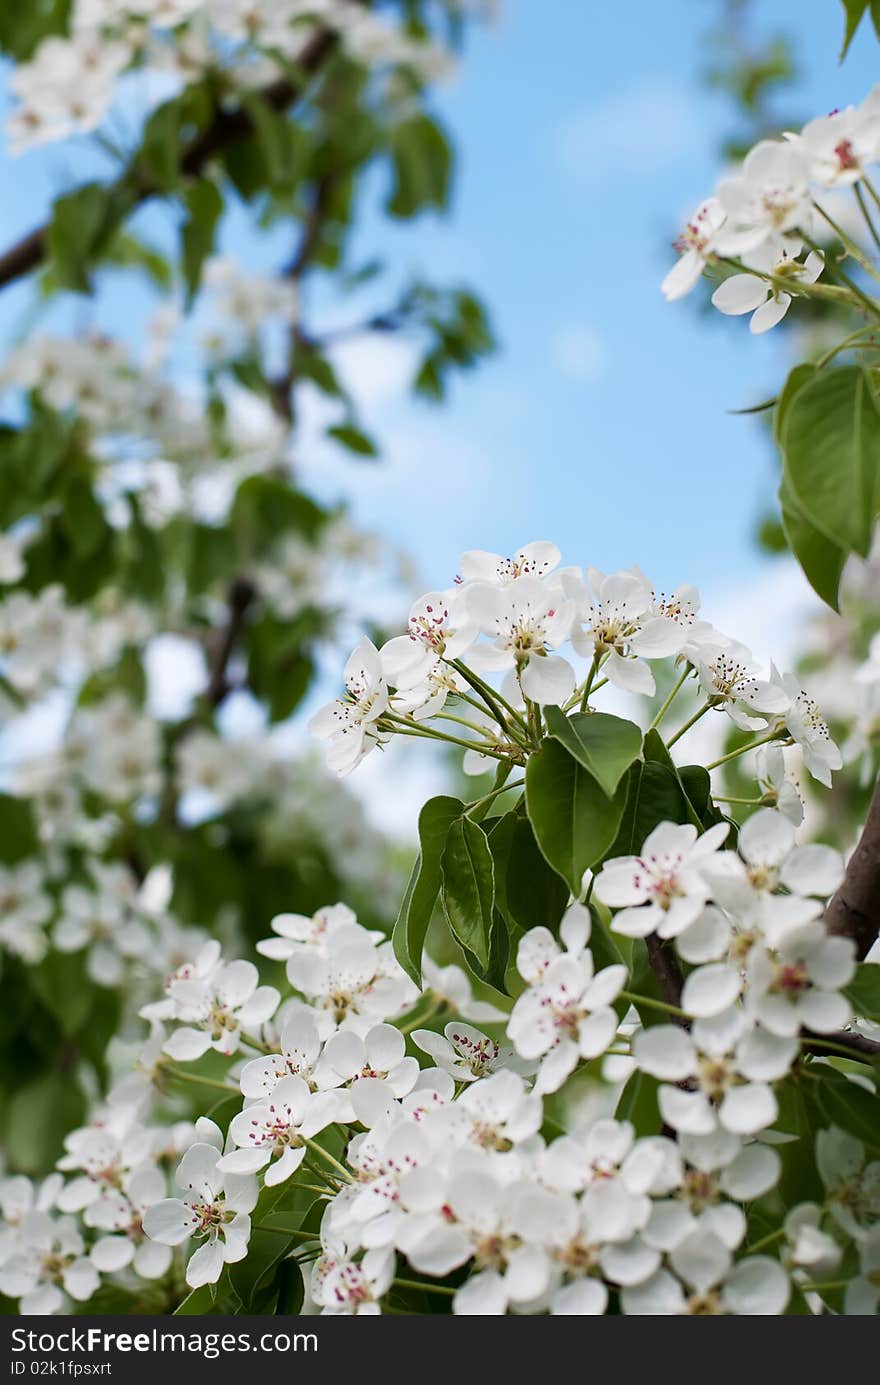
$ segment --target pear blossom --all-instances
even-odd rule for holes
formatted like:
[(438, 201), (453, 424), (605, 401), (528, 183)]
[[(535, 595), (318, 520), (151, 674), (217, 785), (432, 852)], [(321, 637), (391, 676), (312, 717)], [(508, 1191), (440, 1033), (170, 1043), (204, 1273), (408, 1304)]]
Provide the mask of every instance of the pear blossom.
[(824, 258), (819, 251), (810, 251), (803, 263), (798, 260), (801, 246), (795, 237), (778, 245), (769, 240), (743, 256), (743, 263), (756, 273), (735, 274), (724, 280), (714, 292), (711, 301), (718, 310), (727, 315), (751, 313), (750, 330), (752, 334), (762, 334), (780, 322), (787, 312), (793, 296), (784, 289), (769, 283), (764, 276), (769, 275), (787, 282), (796, 288), (800, 284), (810, 285), (819, 278), (824, 268)]
[(761, 746), (756, 753), (756, 775), (759, 786), (763, 791), (764, 797), (797, 827), (802, 823), (804, 816), (804, 804), (795, 782), (789, 773), (784, 750), (780, 746), (772, 745)]
[(791, 697), (775, 680), (762, 678), (749, 650), (742, 644), (730, 641), (725, 647), (716, 649), (707, 648), (696, 665), (702, 686), (714, 705), (722, 707), (736, 726), (743, 730), (764, 730), (768, 715), (788, 712)]
[(880, 158), (880, 111), (873, 91), (861, 106), (850, 106), (813, 119), (806, 124), (796, 140), (807, 166), (810, 179), (827, 188), (851, 186), (865, 176), (868, 167)]
[(46, 879), (45, 872), (36, 860), (24, 860), (15, 865), (0, 867), (0, 947), (29, 963), (39, 962), (50, 946), (43, 927), (51, 916), (53, 906), (51, 898), (45, 889)]
[(477, 1029), (459, 1020), (453, 1020), (446, 1025), (442, 1035), (428, 1029), (417, 1029), (412, 1032), (412, 1040), (417, 1047), (430, 1056), (440, 1069), (448, 1073), (458, 1081), (470, 1083), (508, 1066), (514, 1057), (513, 1049), (500, 1044)]
[(723, 256), (740, 256), (753, 251), (766, 242), (796, 229), (809, 230), (812, 220), (807, 165), (803, 151), (797, 142), (761, 140), (746, 157), (741, 172), (720, 181), (717, 190), (718, 200), (726, 215), (726, 223), (716, 242), (717, 252)]
[(286, 963), (287, 976), (293, 986), (303, 994), (310, 1005), (321, 1011), (338, 1026), (365, 1032), (374, 1024), (397, 1017), (417, 998), (417, 990), (396, 961), (390, 941), (377, 945), (359, 925), (339, 930), (335, 936), (332, 950), (325, 956), (312, 950), (295, 952)]
[(873, 1315), (877, 1313), (880, 1296), (880, 1227), (876, 1227), (862, 1240), (859, 1246), (860, 1274), (847, 1285), (844, 1300), (844, 1311), (846, 1315)]
[(219, 963), (207, 978), (173, 979), (167, 988), (169, 1009), (157, 1017), (178, 1020), (179, 1025), (165, 1043), (163, 1051), (175, 1060), (194, 1061), (212, 1048), (221, 1053), (232, 1054), (238, 1047), (243, 1033), (257, 1033), (278, 1007), (280, 997), (276, 987), (258, 985), (259, 977), (256, 967), (247, 960)]
[(690, 824), (661, 823), (645, 840), (641, 855), (615, 858), (605, 863), (595, 882), (594, 891), (598, 900), (619, 911), (612, 920), (612, 929), (627, 936), (644, 937), (656, 931), (663, 938), (674, 937), (697, 919), (711, 894), (703, 870), (714, 857), (729, 831), (727, 824), (717, 824), (698, 837), (696, 828)]
[[(555, 1091), (562, 1085), (581, 1059), (595, 1058), (607, 1049), (617, 1029), (617, 1017), (612, 1005), (626, 982), (626, 968), (615, 964), (594, 973), (592, 953), (585, 949), (579, 952), (565, 952), (555, 957), (546, 967), (538, 980), (532, 982), (516, 1001), (508, 1025), (508, 1033), (519, 1056), (527, 1060), (541, 1059), (535, 1090), (542, 1093)], [(527, 933), (520, 946), (526, 945), (526, 958), (529, 952)]]
[(869, 1236), (875, 1235), (880, 1222), (880, 1160), (867, 1160), (864, 1144), (848, 1133), (834, 1127), (817, 1132), (816, 1140), (816, 1164), (826, 1191), (826, 1204), (832, 1217), (845, 1232), (857, 1242), (862, 1242)]
[(473, 666), (484, 671), (514, 669), (524, 696), (539, 705), (560, 705), (569, 697), (575, 686), (574, 670), (566, 660), (549, 652), (568, 638), (575, 612), (574, 606), (556, 585), (543, 582), (538, 577), (522, 576), (504, 588), (478, 582), (468, 592), (468, 609), (479, 626), (493, 641), (492, 647), (479, 646), (470, 658)]
[(431, 592), (419, 598), (411, 607), (407, 634), (394, 637), (383, 645), (380, 652), (384, 676), (389, 683), (399, 690), (413, 687), (424, 680), (434, 670), (438, 659), (453, 660), (465, 656), (477, 637), (478, 627), (462, 589), (458, 588), (447, 592)]
[(341, 775), (348, 774), (381, 739), (376, 724), (389, 707), (389, 696), (379, 652), (369, 640), (363, 639), (345, 665), (344, 677), (346, 696), (325, 706), (310, 719), (309, 728), (313, 735), (330, 740), (327, 762), (331, 769)]
[(258, 1100), (268, 1098), (273, 1092), (279, 1081), (288, 1076), (295, 1076), (303, 1080), (311, 1091), (317, 1088), (316, 1066), (322, 1050), (322, 1043), (318, 1028), (311, 1014), (294, 1014), (284, 1025), (280, 1039), (280, 1052), (252, 1059), (243, 1066), (240, 1076), (240, 1087), (244, 1097)]
[(840, 990), (853, 978), (855, 970), (855, 946), (849, 938), (828, 936), (821, 921), (816, 920), (786, 930), (772, 948), (759, 944), (750, 950), (746, 966), (745, 1005), (765, 1030), (780, 1036), (794, 1036), (803, 1025), (819, 1033), (828, 1033), (847, 1024), (852, 1016), (851, 1006)]
[(51, 1212), (35, 1209), (25, 1214), (19, 1225), (17, 1246), (11, 1255), (0, 1264), (0, 1293), (19, 1300), (19, 1313), (23, 1315), (48, 1315), (67, 1310), (71, 1299), (84, 1303), (97, 1291), (100, 1281), (98, 1271), (86, 1254), (84, 1241), (75, 1220), (68, 1216), (56, 1217)]
[(312, 1268), (310, 1290), (311, 1298), (319, 1307), (322, 1315), (377, 1315), (381, 1313), (380, 1301), (391, 1286), (394, 1274), (395, 1258), (393, 1250), (388, 1248), (369, 1249), (359, 1261), (351, 1257), (344, 1243), (335, 1238), (326, 1237), (322, 1229), (323, 1252)]
[(405, 1055), (405, 1039), (399, 1030), (388, 1024), (380, 1023), (367, 1030), (363, 1037), (349, 1029), (338, 1031), (327, 1040), (316, 1076), (321, 1085), (340, 1088), (336, 1094), (337, 1120), (354, 1121), (356, 1108), (350, 1103), (369, 1086), (371, 1101), (389, 1097), (404, 1097), (412, 1090), (419, 1073), (418, 1060)]
[(229, 1136), (236, 1148), (223, 1155), (217, 1162), (217, 1169), (223, 1175), (254, 1174), (262, 1170), (266, 1186), (274, 1186), (285, 1181), (295, 1173), (306, 1155), (306, 1141), (319, 1133), (337, 1117), (339, 1107), (330, 1093), (314, 1094), (299, 1076), (285, 1076), (280, 1079), (266, 1098), (248, 1105), (230, 1121)]
[(628, 691), (653, 695), (655, 688), (653, 676), (645, 660), (662, 658), (678, 653), (687, 638), (687, 624), (680, 619), (680, 607), (667, 608), (656, 605), (653, 587), (638, 568), (607, 575), (594, 568), (588, 568), (589, 592), (580, 581), (567, 580), (565, 587), (578, 604), (577, 620), (570, 637), (575, 650), (585, 657), (597, 659), (604, 656), (603, 673), (613, 684)]
[(621, 1308), (626, 1315), (778, 1315), (784, 1312), (791, 1292), (788, 1277), (779, 1262), (765, 1256), (748, 1256), (734, 1264), (729, 1250), (717, 1236), (710, 1232), (697, 1231), (680, 1243), (670, 1255), (671, 1270), (662, 1269), (642, 1284), (621, 1290)]
[(712, 197), (707, 199), (696, 209), (674, 245), (680, 256), (678, 262), (663, 280), (662, 291), (667, 301), (673, 301), (686, 295), (695, 287), (708, 261), (714, 254), (718, 234), (725, 221), (725, 210), (719, 199)]
[(555, 544), (545, 541), (537, 541), (528, 544), (518, 550), (512, 558), (480, 550), (471, 550), (462, 554), (459, 563), (459, 574), (458, 581), (464, 588), (474, 583), (486, 583), (502, 588), (524, 577), (544, 578), (553, 573), (561, 561), (561, 552)]
[(841, 768), (843, 762), (840, 750), (831, 738), (827, 725), (819, 710), (818, 705), (798, 684), (793, 675), (787, 674), (783, 681), (788, 700), (785, 721), (788, 731), (801, 748), (805, 765), (815, 779), (827, 787), (831, 787), (831, 773)]
[(657, 1099), (665, 1122), (677, 1130), (696, 1135), (711, 1135), (718, 1125), (735, 1135), (752, 1135), (773, 1124), (777, 1114), (777, 1105), (771, 1083), (786, 1076), (799, 1050), (794, 1038), (785, 1038), (753, 1026), (741, 1012), (734, 1011), (719, 1020), (696, 1020), (691, 1033), (674, 1025), (655, 1025), (636, 1035), (633, 1052), (638, 1066), (662, 1082)]
[(240, 1261), (245, 1257), (251, 1230), (250, 1213), (257, 1204), (258, 1188), (256, 1178), (251, 1174), (224, 1173), (219, 1168), (222, 1135), (213, 1122), (202, 1119), (197, 1125), (201, 1139), (186, 1151), (176, 1171), (175, 1180), (184, 1196), (163, 1199), (149, 1206), (144, 1213), (143, 1227), (147, 1236), (163, 1245), (177, 1246), (196, 1236), (201, 1241), (187, 1263), (186, 1282), (193, 1288), (217, 1281), (225, 1264)]
[(165, 1175), (153, 1164), (143, 1164), (126, 1179), (125, 1189), (108, 1189), (102, 1198), (88, 1207), (84, 1215), (86, 1224), (102, 1233), (90, 1250), (90, 1259), (101, 1273), (115, 1273), (130, 1266), (138, 1277), (148, 1280), (161, 1279), (170, 1267), (173, 1253), (171, 1247), (151, 1240), (144, 1231), (143, 1222), (147, 1209), (165, 1198), (167, 1191)]

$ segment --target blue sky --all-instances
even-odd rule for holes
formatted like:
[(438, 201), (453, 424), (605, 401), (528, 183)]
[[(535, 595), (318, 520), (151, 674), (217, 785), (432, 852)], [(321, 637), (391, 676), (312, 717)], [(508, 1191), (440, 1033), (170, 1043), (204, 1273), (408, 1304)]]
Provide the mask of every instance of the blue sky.
[[(500, 22), (473, 35), (457, 78), (436, 99), (461, 152), (452, 214), (394, 228), (377, 212), (366, 217), (357, 242), (361, 261), (379, 252), (407, 271), (474, 284), (488, 301), (501, 346), (498, 357), (454, 386), (447, 406), (437, 410), (403, 398), (413, 359), (406, 347), (356, 342), (339, 362), (387, 450), (379, 464), (353, 462), (322, 445), (314, 428), (297, 451), (305, 480), (324, 495), (350, 497), (355, 515), (416, 557), (424, 588), (449, 584), (463, 548), (480, 547), (509, 552), (532, 538), (555, 538), (568, 560), (610, 568), (639, 563), (663, 589), (688, 579), (704, 588), (709, 619), (784, 662), (796, 638), (797, 618), (817, 606), (793, 564), (767, 561), (753, 547), (754, 522), (774, 492), (774, 458), (756, 422), (725, 412), (772, 394), (788, 365), (781, 336), (752, 339), (744, 323), (699, 315), (694, 299), (668, 306), (659, 291), (679, 222), (713, 186), (719, 172), (717, 149), (733, 120), (724, 98), (702, 87), (706, 33), (721, 9), (715, 0), (606, 5), (578, 0), (504, 0)], [(840, 68), (841, 6), (834, 0), (815, 0), (808, 10), (792, 0), (760, 0), (760, 31), (794, 30), (801, 76), (786, 111), (803, 118), (861, 99), (877, 74), (878, 45), (866, 28)], [(7, 243), (42, 219), (52, 196), (91, 175), (100, 164), (87, 144), (78, 142), (12, 159), (0, 154), (0, 238)], [(426, 787), (419, 756), (404, 761), (390, 752), (355, 777), (368, 795), (387, 784), (387, 824), (410, 830)], [(135, 342), (150, 305), (142, 286), (122, 278), (97, 307), (73, 299), (65, 312), (70, 321), (93, 320)], [(224, 230), (224, 248), (257, 269), (280, 264), (290, 251), (286, 239), (254, 236), (243, 214), (235, 214)], [(21, 284), (3, 294), (0, 336), (8, 340), (30, 319), (31, 289)], [(169, 232), (167, 212), (156, 207), (140, 217), (141, 229), (158, 239)], [(320, 322), (340, 312), (319, 287), (305, 307)]]
[[(473, 35), (459, 73), (436, 102), (459, 143), (460, 167), (452, 215), (393, 228), (378, 214), (367, 217), (359, 237), (364, 258), (378, 249), (404, 268), (476, 285), (489, 303), (502, 350), (493, 361), (455, 386), (445, 409), (400, 402), (399, 389), (412, 366), (408, 353), (362, 343), (350, 353), (351, 377), (389, 450), (378, 467), (334, 460), (318, 448), (306, 448), (305, 475), (321, 492), (353, 494), (356, 513), (417, 554), (427, 584), (449, 581), (460, 549), (476, 546), (510, 551), (531, 537), (555, 537), (570, 560), (611, 567), (639, 562), (661, 587), (685, 578), (719, 589), (755, 573), (761, 561), (751, 541), (755, 518), (773, 491), (773, 461), (759, 427), (726, 411), (771, 394), (786, 364), (781, 339), (752, 340), (743, 324), (699, 316), (694, 299), (667, 306), (658, 285), (673, 254), (668, 245), (682, 217), (715, 184), (719, 138), (732, 126), (725, 98), (706, 91), (699, 76), (706, 59), (705, 35), (721, 7), (701, 0), (618, 6), (561, 0), (504, 0), (499, 21)], [(805, 117), (862, 98), (876, 72), (877, 44), (866, 30), (842, 67), (837, 64), (842, 8), (832, 0), (817, 0), (807, 15), (793, 0), (760, 0), (760, 31), (794, 30), (802, 76), (789, 105)], [(8, 240), (40, 219), (51, 194), (93, 170), (89, 148), (75, 144), (0, 161), (7, 196), (0, 208), (0, 233)], [(243, 216), (234, 216), (224, 244), (246, 262), (262, 266), (284, 257), (286, 244), (254, 237)], [(144, 293), (130, 283), (100, 308), (99, 321), (122, 330), (142, 316)], [(5, 293), (2, 329), (8, 335), (26, 320), (28, 289)], [(141, 220), (160, 235), (168, 219), (154, 210)]]

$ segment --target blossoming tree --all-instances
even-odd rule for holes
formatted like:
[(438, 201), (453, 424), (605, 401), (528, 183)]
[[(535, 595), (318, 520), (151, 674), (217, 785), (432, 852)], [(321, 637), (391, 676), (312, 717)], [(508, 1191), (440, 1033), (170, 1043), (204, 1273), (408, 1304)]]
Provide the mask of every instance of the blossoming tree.
[[(684, 1315), (876, 1314), (880, 1293), (880, 969), (868, 956), (877, 939), (878, 807), (850, 858), (803, 832), (803, 776), (828, 793), (843, 761), (819, 707), (793, 674), (759, 666), (746, 646), (706, 618), (691, 584), (661, 594), (643, 572), (568, 565), (552, 541), (530, 542), (513, 555), (466, 551), (445, 587), (419, 597), (398, 634), (359, 639), (342, 672), (342, 693), (310, 719), (331, 771), (344, 777), (394, 737), (427, 739), (474, 776), (474, 797), (434, 796), (418, 815), (419, 851), (392, 923), (333, 894), (311, 908), (303, 883), (278, 876), (267, 894), (254, 881), (267, 864), (236, 844), (232, 807), (257, 789), (209, 723), (245, 659), (253, 690), (280, 718), (296, 705), (318, 613), (291, 635), (329, 517), (237, 446), (223, 389), (225, 374), (261, 382), (283, 418), (302, 372), (338, 392), (320, 343), (303, 327), (293, 291), (318, 245), (337, 244), (326, 224), (328, 164), (307, 160), (305, 236), (284, 286), (210, 267), (209, 283), (255, 329), (271, 308), (287, 320), (292, 374), (271, 378), (250, 332), (244, 354), (214, 358), (206, 383), (208, 422), (102, 342), (72, 352), (32, 340), (12, 355), (11, 378), (31, 391), (25, 423), (8, 440), (23, 481), (63, 487), (6, 537), (8, 698), (30, 701), (89, 651), (61, 755), (31, 768), (26, 797), (9, 797), (17, 860), (6, 869), (4, 935), (22, 994), (39, 996), (64, 1039), (56, 1072), (90, 1063), (93, 1100), (86, 1119), (63, 1118), (57, 1167), (24, 1163), (18, 1130), (42, 1108), (25, 1087), (9, 1117), (15, 1171), (1, 1183), (0, 1290), (24, 1313), (90, 1310), (201, 1313)], [(169, 49), (214, 99), (150, 117), (144, 144), (173, 130), (163, 156), (184, 181), (183, 267), (195, 287), (218, 158), (237, 187), (256, 167), (286, 176), (298, 141), (328, 157), (337, 113), (405, 91), (406, 121), (420, 122), (417, 143), (394, 157), (405, 207), (436, 200), (438, 135), (413, 113), (424, 32), (380, 33), (357, 6), (311, 3), (245, 7), (187, 3), (154, 7), (154, 24), (119, 24), (119, 6), (81, 5), (83, 31), (43, 41), (18, 71), (20, 138), (48, 138), (101, 117), (120, 71)], [(880, 104), (876, 95), (758, 148), (692, 217), (664, 292), (675, 299), (714, 274), (714, 305), (766, 331), (807, 297), (865, 317), (817, 361), (799, 365), (772, 406), (783, 463), (782, 516), (791, 545), (819, 593), (836, 603), (845, 555), (868, 553), (878, 498), (875, 378), (858, 360), (879, 313), (874, 258), (833, 219), (850, 265), (819, 242), (827, 185), (845, 184), (872, 229), (870, 168), (880, 160)], [(112, 187), (62, 200), (49, 232), (22, 244), (4, 263), (16, 273), (50, 253), (55, 287), (93, 259), (145, 258), (119, 229), (144, 185), (126, 175)], [(203, 705), (180, 725), (159, 725), (139, 707), (142, 667), (132, 648), (157, 628), (187, 629), (202, 619), (212, 657)], [(206, 463), (247, 469), (219, 535), (190, 512), (165, 521), (119, 478), (133, 419), (148, 469), (158, 447), (183, 488)], [(423, 385), (488, 345), (476, 304), (417, 291), (391, 317), (418, 320), (429, 341)], [(101, 68), (93, 106), (60, 111), (44, 80), (87, 60)], [(180, 787), (208, 786), (223, 808), (195, 849), (181, 814)], [(32, 429), (63, 440), (64, 479), (43, 480)], [(693, 762), (694, 728), (712, 722), (732, 732), (733, 747)], [(240, 896), (220, 877), (213, 911), (202, 898), (229, 855), (244, 862)], [(282, 119), (312, 63), (312, 122)], [(162, 554), (162, 588), (133, 602), (122, 573), (155, 575)], [(211, 599), (213, 574), (227, 575), (230, 548), (237, 562), (221, 617)], [(248, 927), (235, 937), (220, 905), (235, 900)], [(69, 956), (80, 958), (89, 1004), (70, 983)], [(364, 442), (351, 420), (333, 428), (356, 451)], [(102, 987), (117, 999), (105, 1021), (95, 999)], [(97, 566), (110, 548), (116, 593)], [(269, 203), (281, 214), (292, 193), (272, 188)], [(167, 912), (218, 936), (192, 937)]]

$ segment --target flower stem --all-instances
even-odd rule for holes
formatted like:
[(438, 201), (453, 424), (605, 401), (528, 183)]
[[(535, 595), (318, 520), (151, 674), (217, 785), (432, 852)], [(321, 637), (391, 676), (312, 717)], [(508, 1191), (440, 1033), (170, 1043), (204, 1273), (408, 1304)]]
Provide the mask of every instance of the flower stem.
[(619, 993), (621, 997), (637, 1007), (641, 1005), (650, 1008), (682, 1018), (690, 1018), (687, 1012), (679, 1007), (653, 998), (640, 995), (624, 990)]
[(705, 703), (677, 730), (666, 744), (667, 749), (671, 748), (701, 717), (713, 707), (713, 699), (707, 699)]
[(746, 1248), (750, 1254), (754, 1253), (773, 1243), (785, 1235), (785, 1228), (781, 1227), (766, 1235), (753, 1244), (749, 1244)]
[(854, 345), (859, 345), (869, 349), (874, 349), (874, 343), (861, 343), (858, 339), (867, 333), (876, 331), (874, 324), (868, 324), (858, 329), (846, 337), (839, 343), (824, 354), (816, 363), (816, 370), (824, 368), (836, 355)]
[(489, 685), (460, 660), (451, 660), (451, 664), (466, 680), (483, 699), (496, 717), (504, 725), (504, 719), (498, 717), (498, 707), (503, 707), (513, 721), (524, 731), (528, 730), (524, 719), (500, 693)]
[(686, 664), (685, 668), (680, 677), (675, 684), (652, 721), (650, 729), (656, 729), (660, 724), (683, 685), (690, 671), (690, 665)]
[(349, 1170), (315, 1140), (304, 1136), (299, 1136), (306, 1147), (319, 1156), (336, 1169), (338, 1173), (346, 1182), (350, 1183), (354, 1181)]
[(580, 712), (586, 713), (589, 704), (589, 700), (593, 685), (601, 662), (599, 653), (595, 652), (590, 670), (586, 679), (580, 703)]
[[(753, 741), (730, 752), (709, 764), (704, 768), (711, 770), (731, 761), (752, 750), (779, 738), (779, 731), (773, 731)], [(794, 740), (790, 737), (781, 742), (784, 746), (792, 744)]]
[(207, 1078), (193, 1073), (189, 1073), (171, 1064), (163, 1064), (161, 1070), (178, 1080), (201, 1086), (220, 1090), (231, 1095), (240, 1095), (239, 1089), (219, 1080)]
[(509, 783), (505, 783), (489, 792), (485, 795), (477, 800), (467, 805), (466, 814), (470, 815), (472, 809), (476, 809), (491, 802), (500, 795), (506, 792), (515, 790), (524, 786), (526, 780), (522, 779)]
[(436, 1284), (418, 1282), (402, 1278), (396, 1278), (391, 1282), (394, 1286), (403, 1288), (421, 1290), (426, 1292), (440, 1294), (446, 1296), (452, 1296), (457, 1292), (455, 1288), (448, 1286)]
[(869, 211), (862, 189), (861, 189), (857, 183), (852, 187), (869, 232), (878, 250), (880, 250), (880, 237)]

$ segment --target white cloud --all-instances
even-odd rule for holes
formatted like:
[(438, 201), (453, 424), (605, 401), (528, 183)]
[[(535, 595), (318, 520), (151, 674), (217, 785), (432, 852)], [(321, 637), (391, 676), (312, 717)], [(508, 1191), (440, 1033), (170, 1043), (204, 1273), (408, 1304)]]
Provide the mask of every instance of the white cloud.
[(604, 370), (606, 354), (604, 340), (596, 329), (587, 323), (560, 326), (551, 336), (550, 343), (551, 357), (557, 369), (566, 376), (581, 382), (592, 381), (601, 376)]
[(571, 116), (557, 130), (556, 142), (559, 161), (567, 172), (587, 176), (608, 171), (643, 172), (679, 163), (695, 145), (698, 126), (692, 101), (685, 93), (660, 79), (615, 93), (600, 105), (590, 107)]

